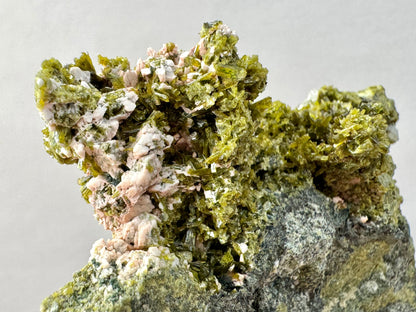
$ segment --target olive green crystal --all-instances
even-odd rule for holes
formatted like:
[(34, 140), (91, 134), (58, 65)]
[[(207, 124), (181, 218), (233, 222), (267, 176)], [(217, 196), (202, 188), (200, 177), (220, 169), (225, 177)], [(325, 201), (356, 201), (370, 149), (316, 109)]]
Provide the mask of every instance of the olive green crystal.
[[(380, 285), (364, 267), (355, 273), (355, 262), (380, 263), (374, 272), (384, 272), (390, 262), (382, 257), (392, 254), (391, 243), (400, 240), (404, 250), (413, 248), (399, 207), (402, 200), (393, 178), (394, 164), (388, 153), (390, 145), (398, 139), (395, 126), (398, 116), (393, 101), (387, 97), (382, 86), (376, 86), (357, 92), (343, 92), (328, 86), (311, 92), (306, 101), (296, 109), (269, 98), (256, 99), (266, 86), (267, 70), (259, 62), (257, 56), (238, 56), (236, 46), (239, 37), (221, 22), (203, 24), (200, 42), (188, 51), (181, 51), (174, 43), (166, 43), (159, 52), (148, 48), (148, 57), (132, 68), (126, 58), (97, 58), (103, 70), (97, 73), (88, 54), (84, 53), (71, 64), (63, 66), (57, 59), (45, 60), (36, 78), (35, 93), (37, 106), (45, 123), (43, 132), (46, 151), (61, 163), (78, 165), (85, 175), (79, 179), (82, 195), (94, 208), (96, 219), (114, 234), (110, 241), (99, 240), (93, 247), (89, 263), (63, 288), (44, 301), (41, 311), (218, 311), (330, 311), (342, 311), (343, 304), (356, 303), (357, 311), (375, 311), (398, 302), (415, 309), (415, 278), (413, 254), (405, 252), (408, 262), (402, 266), (408, 272), (400, 287), (386, 288), (380, 295), (386, 303), (372, 303), (371, 293), (367, 299), (357, 299), (355, 293), (363, 282)], [(355, 242), (342, 231), (359, 225), (370, 231)], [(378, 236), (373, 231), (389, 229), (389, 238)], [(350, 246), (340, 256), (336, 245), (342, 243)], [(265, 298), (278, 290), (280, 294)], [(400, 269), (394, 277), (399, 280)]]

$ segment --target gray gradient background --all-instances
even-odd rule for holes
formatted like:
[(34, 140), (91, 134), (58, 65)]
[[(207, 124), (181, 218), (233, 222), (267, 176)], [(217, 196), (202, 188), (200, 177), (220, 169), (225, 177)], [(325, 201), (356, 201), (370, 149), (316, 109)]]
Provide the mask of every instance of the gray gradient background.
[(86, 50), (95, 60), (98, 53), (111, 57), (126, 55), (134, 66), (138, 57), (146, 57), (146, 47), (160, 48), (164, 42), (174, 41), (183, 49), (190, 49), (198, 40), (198, 33), (204, 21), (222, 20), (238, 33), (240, 40), (238, 47), (240, 54), (258, 54), (262, 63), (269, 69), (268, 88), (261, 96), (269, 95), (295, 107), (305, 99), (310, 89), (331, 84), (343, 90), (358, 90), (374, 84), (384, 84), (388, 96), (395, 99), (400, 118), (398, 125), (401, 140), (390, 149), (398, 168), (395, 175), (404, 199), (402, 210), (411, 225), (412, 232), (416, 234), (416, 216), (415, 163), (416, 109), (414, 101), (416, 89), (416, 1), (410, 1), (216, 1), (120, 1), (118, 6), (115, 1), (0, 1), (0, 86), (1, 90), (0, 147), (0, 311), (37, 311), (41, 300), (71, 280), (72, 274), (86, 264), (92, 243), (100, 237), (110, 237), (94, 219), (92, 209), (81, 198), (76, 181), (81, 174), (75, 166), (61, 166), (44, 152), (40, 133), (42, 124), (34, 105), (33, 88), (34, 76), (45, 58), (54, 57), (66, 64)]

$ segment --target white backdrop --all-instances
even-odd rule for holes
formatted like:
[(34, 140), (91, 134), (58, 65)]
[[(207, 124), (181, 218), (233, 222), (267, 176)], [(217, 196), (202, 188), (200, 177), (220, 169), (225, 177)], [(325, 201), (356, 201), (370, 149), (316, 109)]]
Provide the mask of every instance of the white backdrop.
[(173, 41), (186, 50), (196, 43), (203, 22), (221, 19), (240, 36), (239, 54), (258, 54), (262, 63), (269, 69), (268, 88), (261, 96), (269, 96), (295, 106), (303, 101), (310, 89), (332, 84), (342, 90), (356, 91), (371, 85), (381, 84), (386, 88), (388, 96), (395, 99), (400, 118), (398, 125), (400, 140), (390, 149), (398, 168), (395, 175), (404, 199), (402, 210), (411, 225), (412, 231), (416, 233), (415, 151), (416, 119), (415, 93), (416, 85), (416, 2), (411, 0), (381, 1), (323, 1), (292, 0), (282, 1), (119, 1), (12, 1), (0, 0), (0, 81), (1, 99), (0, 132), (0, 230), (0, 311), (37, 311), (41, 300), (71, 280), (72, 274), (86, 264), (91, 246), (96, 239), (109, 236), (94, 219), (92, 209), (81, 198), (76, 181), (81, 174), (75, 166), (61, 166), (44, 152), (40, 133), (42, 125), (34, 104), (33, 89), (34, 77), (44, 59), (54, 57), (66, 64), (86, 50), (96, 60), (97, 53), (110, 57), (126, 55), (134, 66), (138, 57), (146, 57), (146, 47), (160, 48), (163, 43)]

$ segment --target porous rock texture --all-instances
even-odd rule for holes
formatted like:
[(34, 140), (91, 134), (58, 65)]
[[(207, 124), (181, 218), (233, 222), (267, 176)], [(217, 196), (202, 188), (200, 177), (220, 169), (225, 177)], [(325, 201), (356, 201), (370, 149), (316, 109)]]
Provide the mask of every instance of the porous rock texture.
[(99, 239), (92, 248), (88, 264), (74, 275), (74, 279), (42, 302), (41, 311), (170, 311), (174, 312), (203, 311), (274, 311), (416, 311), (416, 281), (413, 245), (406, 220), (400, 213), (401, 197), (393, 179), (394, 165), (388, 153), (390, 145), (399, 139), (395, 126), (398, 117), (393, 101), (387, 98), (383, 87), (375, 86), (356, 92), (343, 92), (328, 86), (312, 91), (304, 103), (295, 109), (269, 98), (255, 100), (266, 84), (267, 71), (258, 61), (257, 56), (239, 56), (235, 47), (239, 37), (221, 22), (203, 24), (200, 42), (187, 51), (182, 51), (173, 43), (165, 44), (159, 52), (148, 48), (148, 59), (138, 61), (133, 70), (125, 58), (98, 57), (103, 70), (97, 74), (88, 54), (84, 53), (71, 64), (64, 66), (55, 59), (45, 61), (36, 78), (35, 91), (37, 106), (45, 123), (43, 132), (46, 151), (61, 163), (76, 163), (85, 175), (79, 181), (83, 198), (93, 206), (96, 219), (114, 235), (110, 240)]

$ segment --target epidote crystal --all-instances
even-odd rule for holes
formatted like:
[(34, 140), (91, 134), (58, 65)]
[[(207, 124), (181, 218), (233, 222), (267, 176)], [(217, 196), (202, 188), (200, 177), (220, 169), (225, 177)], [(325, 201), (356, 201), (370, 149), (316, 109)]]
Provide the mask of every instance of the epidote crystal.
[(43, 301), (41, 311), (416, 311), (415, 273), (412, 244), (406, 221), (400, 213), (401, 198), (393, 179), (394, 165), (388, 153), (390, 145), (397, 140), (396, 122), (398, 118), (394, 105), (380, 85), (357, 92), (342, 92), (332, 87), (324, 87), (311, 93), (302, 105), (293, 110), (283, 103), (268, 98), (255, 100), (265, 87), (267, 71), (258, 61), (258, 56), (237, 56), (237, 35), (221, 22), (203, 25), (200, 41), (188, 51), (181, 51), (174, 43), (166, 43), (159, 52), (148, 48), (148, 57), (132, 68), (127, 59), (120, 57), (114, 59), (98, 56), (103, 72), (97, 73), (88, 54), (84, 53), (71, 64), (64, 66), (55, 59), (44, 61), (36, 79), (35, 91), (37, 106), (46, 125), (43, 132), (46, 151), (61, 163), (78, 165), (85, 175), (79, 180), (82, 196), (94, 207), (95, 217), (114, 235), (109, 241), (99, 240), (94, 244), (88, 264), (67, 285)]

